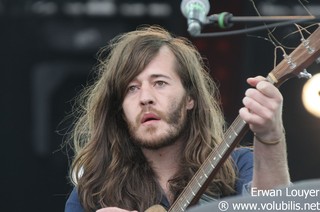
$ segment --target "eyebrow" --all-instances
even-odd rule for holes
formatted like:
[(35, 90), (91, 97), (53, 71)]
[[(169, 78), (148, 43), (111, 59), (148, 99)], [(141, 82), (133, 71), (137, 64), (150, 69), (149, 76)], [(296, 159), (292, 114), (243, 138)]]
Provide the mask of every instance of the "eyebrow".
[[(151, 74), (149, 78), (153, 80), (159, 78), (163, 77), (164, 78), (171, 80), (174, 80), (172, 78), (166, 75), (160, 74)], [(139, 79), (135, 78), (130, 82), (139, 81), (137, 80)]]
[(162, 74), (153, 74), (149, 77), (153, 79), (163, 77), (163, 78), (172, 79), (170, 77)]

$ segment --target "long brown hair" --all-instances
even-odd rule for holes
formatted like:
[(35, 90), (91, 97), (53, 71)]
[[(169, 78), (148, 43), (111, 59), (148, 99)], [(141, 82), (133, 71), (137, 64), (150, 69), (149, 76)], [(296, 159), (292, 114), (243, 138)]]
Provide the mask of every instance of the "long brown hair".
[[(79, 115), (74, 128), (72, 137), (74, 142), (75, 155), (70, 172), (73, 182), (77, 188), (80, 201), (86, 211), (94, 211), (99, 208), (109, 206), (115, 206), (126, 209), (144, 211), (149, 207), (160, 202), (161, 198), (161, 190), (156, 180), (154, 173), (140, 149), (131, 142), (127, 125), (123, 118), (122, 103), (127, 85), (134, 77), (138, 75), (157, 54), (162, 46), (166, 45), (174, 53), (176, 60), (176, 70), (188, 95), (193, 98), (195, 105), (188, 115), (190, 128), (186, 137), (186, 145), (183, 151), (180, 172), (169, 182), (172, 193), (177, 197), (214, 147), (222, 141), (224, 126), (224, 120), (219, 104), (219, 98), (215, 84), (206, 70), (203, 60), (194, 46), (184, 38), (175, 37), (160, 27), (153, 26), (141, 28), (114, 38), (106, 48), (102, 50), (99, 58), (98, 73), (95, 83), (87, 88), (82, 94), (78, 109)], [(224, 164), (207, 190), (208, 195), (221, 196), (228, 195), (234, 192), (235, 178), (235, 170), (230, 158)]]

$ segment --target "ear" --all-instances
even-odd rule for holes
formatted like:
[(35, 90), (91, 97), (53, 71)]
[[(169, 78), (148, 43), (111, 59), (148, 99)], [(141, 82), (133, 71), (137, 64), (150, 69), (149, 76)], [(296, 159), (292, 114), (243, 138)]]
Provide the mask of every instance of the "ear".
[(194, 101), (193, 98), (192, 98), (189, 96), (187, 96), (186, 101), (186, 109), (189, 110), (193, 109), (194, 105)]

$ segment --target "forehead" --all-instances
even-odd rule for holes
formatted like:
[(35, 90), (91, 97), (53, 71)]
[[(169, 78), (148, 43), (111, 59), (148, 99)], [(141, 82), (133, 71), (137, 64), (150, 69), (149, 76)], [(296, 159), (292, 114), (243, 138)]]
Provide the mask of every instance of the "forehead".
[(175, 80), (179, 80), (180, 78), (178, 75), (177, 71), (177, 67), (175, 55), (173, 53), (167, 46), (162, 46), (157, 54), (136, 78), (150, 76), (165, 76)]

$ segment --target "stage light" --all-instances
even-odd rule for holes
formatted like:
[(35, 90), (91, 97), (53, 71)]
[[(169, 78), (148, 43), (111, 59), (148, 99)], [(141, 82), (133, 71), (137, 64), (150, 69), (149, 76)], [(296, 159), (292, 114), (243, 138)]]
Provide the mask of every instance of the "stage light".
[(308, 112), (317, 117), (320, 118), (320, 73), (319, 73), (315, 75), (310, 79), (306, 82), (303, 88), (302, 95), (302, 101), (304, 106)]

